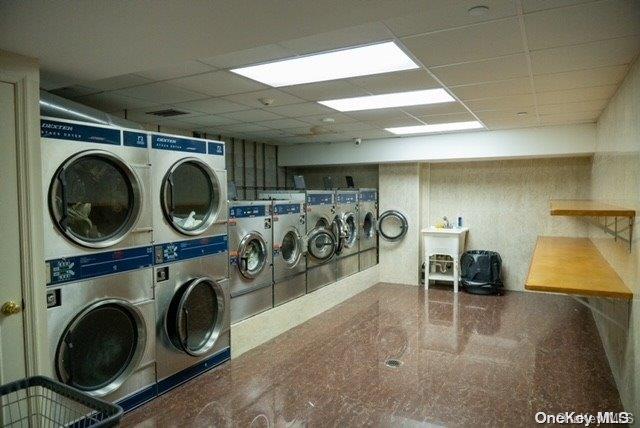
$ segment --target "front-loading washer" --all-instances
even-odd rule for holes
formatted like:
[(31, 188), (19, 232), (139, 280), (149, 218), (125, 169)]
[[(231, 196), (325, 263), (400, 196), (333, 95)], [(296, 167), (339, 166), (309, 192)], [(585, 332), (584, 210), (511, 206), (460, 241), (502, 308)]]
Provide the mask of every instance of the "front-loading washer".
[(306, 227), (304, 203), (299, 201), (275, 200), (272, 202), (273, 260), (273, 293), (274, 307), (306, 294), (306, 248), (305, 243)]
[(343, 230), (342, 242), (338, 249), (336, 256), (336, 267), (338, 280), (356, 273), (359, 271), (359, 237), (358, 214), (358, 191), (354, 189), (340, 189), (335, 191), (336, 222), (340, 222)]
[(60, 381), (95, 397), (119, 404), (126, 410), (134, 408), (156, 396), (155, 335), (155, 308), (153, 288), (153, 248), (149, 246), (47, 260), (46, 264), (48, 277), (46, 287), (49, 348), (53, 374)]
[(271, 201), (230, 201), (229, 206), (229, 270), (231, 301), (231, 323), (235, 323), (269, 309), (273, 307), (272, 246), (273, 248), (271, 206)]
[(153, 238), (153, 233), (149, 202), (150, 176), (148, 134), (140, 131), (45, 117), (41, 119), (43, 193), (46, 197), (45, 206), (49, 208), (43, 213), (44, 223), (44, 250), (45, 260), (69, 256), (86, 255), (112, 250), (151, 245)]
[(360, 270), (364, 270), (377, 264), (378, 262), (378, 244), (377, 221), (378, 208), (377, 197), (377, 189), (369, 189), (361, 188), (359, 191), (359, 208), (358, 212), (359, 224), (359, 258)]

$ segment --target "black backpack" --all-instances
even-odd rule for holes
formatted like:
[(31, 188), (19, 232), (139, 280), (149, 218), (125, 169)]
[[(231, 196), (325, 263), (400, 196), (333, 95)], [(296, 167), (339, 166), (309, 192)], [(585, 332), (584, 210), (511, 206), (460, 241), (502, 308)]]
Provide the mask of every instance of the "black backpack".
[(503, 286), (501, 276), (501, 271), (502, 261), (499, 253), (491, 251), (481, 250), (473, 250), (464, 252), (461, 258), (461, 282), (467, 292), (475, 294), (500, 294)]

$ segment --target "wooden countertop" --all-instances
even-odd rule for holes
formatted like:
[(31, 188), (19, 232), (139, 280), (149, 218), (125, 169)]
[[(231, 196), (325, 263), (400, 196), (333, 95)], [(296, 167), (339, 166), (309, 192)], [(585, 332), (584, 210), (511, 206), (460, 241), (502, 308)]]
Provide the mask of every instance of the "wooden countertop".
[(595, 200), (563, 200), (558, 199), (550, 201), (550, 211), (551, 215), (573, 216), (598, 216), (602, 217), (606, 216), (635, 217), (635, 210), (618, 206)]
[(590, 239), (586, 238), (542, 237), (538, 238), (525, 286), (526, 290), (553, 292), (590, 296), (595, 296), (625, 299), (629, 300), (633, 298), (633, 294), (626, 286), (618, 275), (602, 256)]

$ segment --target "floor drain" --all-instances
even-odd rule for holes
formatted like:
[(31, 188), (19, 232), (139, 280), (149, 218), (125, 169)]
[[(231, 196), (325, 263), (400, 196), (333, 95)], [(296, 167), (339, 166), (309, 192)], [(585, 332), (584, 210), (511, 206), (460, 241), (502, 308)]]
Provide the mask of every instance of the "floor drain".
[(400, 361), (396, 359), (388, 359), (385, 364), (389, 367), (392, 368), (396, 368), (400, 366), (402, 364), (401, 361)]

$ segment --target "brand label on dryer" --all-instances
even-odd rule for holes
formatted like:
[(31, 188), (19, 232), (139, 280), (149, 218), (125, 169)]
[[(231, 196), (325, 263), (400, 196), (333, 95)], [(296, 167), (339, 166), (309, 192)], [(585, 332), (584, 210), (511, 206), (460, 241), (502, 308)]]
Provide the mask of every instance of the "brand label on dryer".
[(135, 147), (142, 148), (148, 148), (148, 134), (144, 133), (128, 131), (123, 131), (123, 142), (125, 146)]
[(206, 154), (206, 144), (202, 141), (163, 135), (152, 135), (152, 148), (156, 149), (187, 152), (192, 153), (199, 153)]
[(295, 214), (300, 213), (300, 205), (298, 204), (276, 204), (278, 205), (274, 205), (274, 214), (279, 214), (277, 215), (286, 214)]
[(207, 142), (208, 152), (209, 155), (213, 155), (224, 156), (224, 144), (216, 142)]
[(307, 203), (310, 205), (329, 205), (333, 204), (333, 195), (329, 193), (330, 194), (313, 194), (307, 195)]
[(357, 201), (357, 194), (355, 193), (345, 193), (343, 194), (337, 194), (336, 197), (336, 202), (339, 204), (355, 204)]
[(94, 254), (55, 259), (46, 261), (48, 273), (48, 278), (47, 285), (53, 285), (92, 278), (117, 273), (149, 267), (153, 265), (153, 248), (149, 246), (112, 251)]
[(362, 191), (359, 196), (359, 200), (361, 201), (365, 201), (369, 202), (372, 201), (376, 201), (376, 191)]
[(266, 214), (266, 210), (264, 205), (252, 205), (248, 206), (236, 206), (230, 208), (229, 216), (232, 218), (261, 217), (264, 217)]
[(99, 127), (42, 119), (41, 122), (41, 137), (46, 138), (97, 143), (115, 145), (121, 145), (121, 131), (117, 129)]
[(220, 235), (215, 236), (175, 242), (155, 246), (155, 256), (154, 260), (155, 264), (160, 264), (190, 259), (203, 256), (227, 252), (228, 250), (228, 239), (227, 235)]

